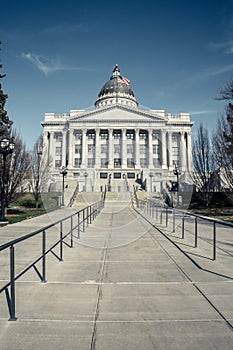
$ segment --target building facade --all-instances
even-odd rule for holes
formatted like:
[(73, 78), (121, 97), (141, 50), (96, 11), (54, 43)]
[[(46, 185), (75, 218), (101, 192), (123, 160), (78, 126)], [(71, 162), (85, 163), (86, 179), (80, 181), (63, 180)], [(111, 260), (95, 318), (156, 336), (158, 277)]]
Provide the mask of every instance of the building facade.
[(70, 113), (62, 114), (46, 113), (42, 123), (44, 138), (44, 149), (51, 161), (51, 184), (55, 184), (61, 181), (60, 168), (63, 166), (67, 167), (67, 181), (78, 182), (80, 191), (101, 191), (106, 184), (111, 191), (124, 191), (126, 186), (135, 185), (152, 192), (160, 192), (167, 182), (174, 179), (174, 167), (178, 167), (180, 175), (185, 180), (192, 169), (192, 163), (191, 128), (193, 124), (190, 120), (190, 115), (186, 113), (175, 114), (167, 113), (163, 110), (146, 110), (140, 107), (131, 88), (129, 80), (121, 76), (119, 68), (116, 64), (110, 78), (101, 89), (94, 107), (90, 110), (70, 110)]

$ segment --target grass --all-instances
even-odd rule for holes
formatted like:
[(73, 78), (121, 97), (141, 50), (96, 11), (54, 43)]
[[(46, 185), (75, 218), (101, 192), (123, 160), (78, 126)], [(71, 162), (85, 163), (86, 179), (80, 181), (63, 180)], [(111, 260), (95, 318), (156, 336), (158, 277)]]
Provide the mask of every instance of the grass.
[(53, 193), (47, 193), (43, 195), (43, 202), (40, 198), (39, 203), (39, 208), (35, 208), (36, 204), (33, 195), (30, 193), (26, 193), (24, 194), (19, 194), (15, 200), (11, 202), (10, 207), (6, 211), (6, 217), (9, 224), (15, 223), (35, 217), (45, 214), (47, 212), (52, 211), (58, 209), (58, 198), (59, 194)]
[(213, 208), (209, 208), (191, 209), (190, 211), (203, 216), (212, 217), (216, 219), (222, 220), (230, 222), (233, 222), (233, 208), (231, 207), (211, 207)]

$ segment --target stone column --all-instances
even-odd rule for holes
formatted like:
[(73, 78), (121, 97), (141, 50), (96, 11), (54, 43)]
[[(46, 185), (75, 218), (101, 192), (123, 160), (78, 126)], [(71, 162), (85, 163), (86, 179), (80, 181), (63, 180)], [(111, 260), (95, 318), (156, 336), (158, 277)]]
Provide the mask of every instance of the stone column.
[(191, 136), (191, 132), (188, 132), (187, 135), (187, 161), (188, 159), (187, 169), (188, 171), (192, 171), (193, 170), (192, 167), (192, 147)]
[(74, 165), (74, 130), (72, 129), (70, 129), (69, 134), (69, 145), (68, 162), (68, 168), (72, 168)]
[(121, 164), (122, 169), (126, 169), (127, 167), (127, 145), (126, 141), (127, 143), (126, 134), (126, 129), (122, 129), (122, 153), (121, 151), (122, 159), (122, 166)]
[(82, 155), (81, 168), (87, 168), (87, 139), (86, 132), (87, 134), (87, 129), (83, 129), (82, 132)]
[(168, 166), (170, 170), (172, 170), (174, 166), (173, 165), (172, 147), (172, 133), (170, 130), (168, 133), (168, 158), (169, 156), (168, 161)]
[(62, 166), (66, 166), (66, 140), (67, 132), (68, 131), (64, 130), (62, 132)]
[(55, 169), (55, 156), (54, 141), (54, 131), (51, 131), (50, 134), (50, 145), (49, 150), (50, 152), (49, 157), (53, 158), (52, 159), (53, 168)]
[(139, 138), (139, 131), (138, 127), (135, 131), (135, 141), (134, 154), (135, 164), (135, 168), (140, 168), (140, 155)]
[(148, 132), (148, 165), (150, 169), (153, 168), (153, 153), (152, 138), (152, 129), (149, 129)]
[(186, 161), (187, 151), (186, 147), (185, 138), (184, 139), (185, 134), (186, 133), (182, 132), (180, 134), (180, 151), (181, 165), (181, 169), (182, 171), (186, 171), (186, 163), (187, 163)]
[(162, 146), (161, 144), (162, 152), (162, 169), (167, 169), (167, 153), (166, 136), (166, 131), (162, 129), (161, 132), (161, 142)]
[(113, 129), (109, 129), (108, 134), (108, 169), (113, 168), (113, 140)]
[(95, 138), (95, 168), (100, 168), (100, 156), (101, 152), (100, 147), (100, 129), (96, 129)]

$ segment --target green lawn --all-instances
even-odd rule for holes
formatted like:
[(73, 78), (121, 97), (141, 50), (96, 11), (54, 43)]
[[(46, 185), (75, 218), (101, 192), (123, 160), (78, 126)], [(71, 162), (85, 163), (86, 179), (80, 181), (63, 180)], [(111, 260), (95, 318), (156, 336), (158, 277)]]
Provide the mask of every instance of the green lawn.
[(11, 224), (45, 214), (47, 212), (55, 210), (59, 208), (58, 201), (59, 193), (47, 193), (42, 195), (42, 199), (40, 199), (39, 204), (39, 208), (36, 208), (34, 197), (30, 192), (25, 194), (19, 194), (15, 200), (11, 202), (10, 206), (6, 210), (6, 217), (9, 224)]
[(199, 215), (205, 216), (212, 217), (216, 219), (222, 220), (230, 222), (233, 222), (233, 207), (212, 207), (210, 208), (206, 208), (192, 209), (190, 210), (189, 208), (189, 211), (193, 212)]

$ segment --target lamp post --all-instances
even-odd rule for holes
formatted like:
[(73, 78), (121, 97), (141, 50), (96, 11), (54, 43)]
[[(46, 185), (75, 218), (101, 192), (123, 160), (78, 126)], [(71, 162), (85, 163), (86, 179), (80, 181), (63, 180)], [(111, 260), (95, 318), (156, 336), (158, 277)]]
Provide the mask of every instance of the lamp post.
[(35, 198), (36, 196), (36, 208), (40, 207), (39, 206), (39, 196), (41, 184), (40, 172), (41, 161), (42, 153), (42, 148), (38, 148), (37, 155), (37, 173), (35, 189), (36, 194)]
[(67, 174), (67, 168), (64, 166), (62, 166), (60, 170), (60, 174), (62, 175), (62, 197), (61, 206), (64, 206), (64, 181), (65, 177)]
[(87, 192), (87, 180), (88, 174), (85, 170), (84, 174), (85, 180), (85, 192)]
[(173, 171), (174, 174), (177, 178), (177, 193), (179, 190), (179, 178), (180, 172), (178, 167), (176, 163), (175, 166), (175, 167)]
[(0, 142), (0, 153), (1, 153), (3, 157), (2, 170), (1, 196), (1, 213), (0, 222), (6, 222), (7, 220), (5, 216), (5, 198), (6, 174), (6, 161), (7, 155), (12, 154), (15, 146), (13, 142), (12, 142), (7, 138), (3, 138)]
[(153, 177), (153, 173), (151, 172), (149, 173), (150, 181), (150, 192), (152, 192), (152, 183), (153, 179), (152, 181)]
[(180, 174), (181, 174), (179, 169), (176, 163), (175, 164), (175, 169), (173, 171), (174, 174), (177, 178), (177, 184), (176, 188), (177, 196), (177, 205), (179, 205), (179, 192), (178, 194), (179, 190), (179, 178)]

